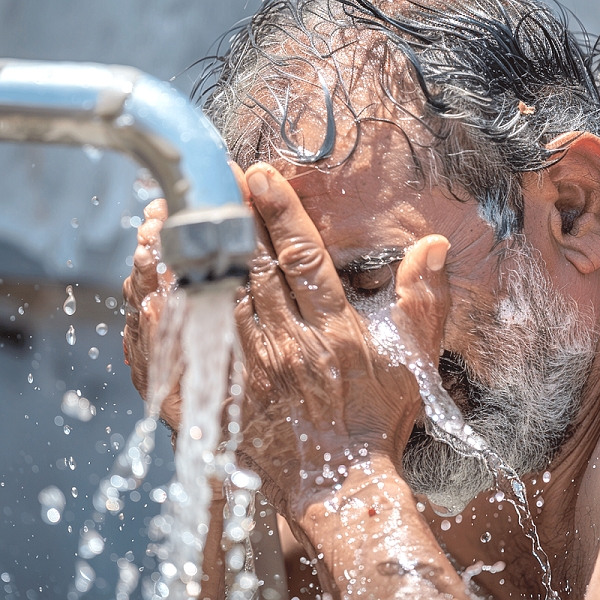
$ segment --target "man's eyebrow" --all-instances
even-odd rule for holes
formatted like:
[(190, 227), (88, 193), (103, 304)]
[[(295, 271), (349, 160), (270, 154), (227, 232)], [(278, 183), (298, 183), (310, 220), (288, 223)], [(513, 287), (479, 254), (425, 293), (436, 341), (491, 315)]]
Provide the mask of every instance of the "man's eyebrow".
[(384, 249), (376, 253), (366, 254), (359, 257), (347, 263), (343, 266), (337, 269), (338, 273), (342, 274), (355, 273), (362, 273), (378, 269), (382, 267), (402, 260), (405, 255), (405, 249), (401, 248)]

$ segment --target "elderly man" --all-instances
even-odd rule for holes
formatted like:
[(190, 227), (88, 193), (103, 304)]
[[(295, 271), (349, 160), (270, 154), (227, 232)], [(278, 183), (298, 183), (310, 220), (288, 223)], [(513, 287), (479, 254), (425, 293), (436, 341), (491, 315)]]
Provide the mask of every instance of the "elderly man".
[[(534, 0), (266, 0), (250, 25), (235, 38), (205, 109), (227, 140), (243, 192), (256, 215), (261, 243), (247, 286), (237, 301), (236, 317), (246, 362), (244, 437), (239, 458), (262, 475), (265, 493), (285, 519), (311, 559), (316, 558), (322, 590), (334, 597), (397, 598), (467, 598), (474, 594), (499, 598), (600, 598), (598, 555), (600, 402), (597, 322), (600, 298), (600, 98), (591, 69), (592, 60), (543, 3)], [(445, 386), (469, 425), (524, 479), (539, 536), (552, 570), (551, 583), (516, 516), (481, 460), (463, 456), (425, 432), (426, 418), (415, 378), (398, 358), (399, 350), (438, 367)], [(125, 284), (126, 299), (141, 312), (128, 318), (126, 341), (135, 383), (145, 393), (145, 358), (161, 303), (160, 285), (155, 270), (158, 233), (165, 215), (162, 205), (152, 205), (140, 233), (133, 275)], [(177, 389), (163, 408), (163, 416), (175, 429), (179, 425)]]

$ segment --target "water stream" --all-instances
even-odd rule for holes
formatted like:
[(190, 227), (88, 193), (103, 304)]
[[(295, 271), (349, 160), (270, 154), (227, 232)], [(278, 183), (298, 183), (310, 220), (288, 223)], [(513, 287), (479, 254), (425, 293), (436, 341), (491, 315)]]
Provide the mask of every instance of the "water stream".
[[(177, 600), (192, 600), (201, 593), (203, 577), (202, 567), (206, 540), (209, 529), (213, 485), (224, 490), (225, 503), (222, 545), (225, 549), (226, 583), (229, 598), (233, 600), (252, 600), (260, 584), (255, 572), (249, 536), (254, 526), (254, 496), (261, 482), (255, 474), (239, 469), (235, 462), (235, 450), (239, 441), (239, 401), (242, 395), (240, 362), (234, 361), (231, 369), (233, 334), (233, 294), (237, 283), (226, 281), (205, 286), (200, 294), (177, 290), (169, 294), (160, 322), (150, 366), (146, 417), (139, 421), (108, 476), (102, 481), (94, 498), (94, 507), (101, 513), (118, 514), (124, 507), (123, 494), (139, 487), (148, 472), (161, 405), (181, 379), (182, 411), (175, 458), (176, 476), (165, 491), (156, 489), (156, 500), (163, 503), (163, 511), (150, 522), (148, 554), (159, 559), (159, 572), (141, 583), (145, 600), (158, 600), (167, 597)], [(227, 413), (227, 433), (222, 435), (222, 417), (223, 401), (229, 394), (233, 399)], [(121, 572), (120, 586), (131, 580), (129, 572)], [(233, 373), (232, 381), (227, 381), (230, 369)], [(89, 537), (89, 531), (81, 534)]]
[[(406, 332), (399, 333), (397, 328), (391, 317), (389, 308), (379, 313), (369, 315), (369, 329), (380, 352), (388, 356), (394, 366), (404, 365), (412, 372), (418, 383), (427, 418), (426, 427), (428, 433), (438, 440), (450, 445), (456, 452), (468, 457), (473, 457), (483, 461), (494, 478), (496, 488), (516, 510), (520, 527), (532, 544), (532, 553), (542, 569), (542, 583), (546, 591), (546, 600), (559, 600), (559, 594), (552, 589), (552, 580), (551, 569), (548, 557), (541, 545), (535, 524), (528, 505), (525, 486), (515, 471), (508, 465), (489, 446), (485, 439), (479, 435), (465, 422), (459, 409), (444, 388), (438, 370), (420, 349), (416, 341)], [(447, 507), (449, 514), (456, 514), (464, 507)]]

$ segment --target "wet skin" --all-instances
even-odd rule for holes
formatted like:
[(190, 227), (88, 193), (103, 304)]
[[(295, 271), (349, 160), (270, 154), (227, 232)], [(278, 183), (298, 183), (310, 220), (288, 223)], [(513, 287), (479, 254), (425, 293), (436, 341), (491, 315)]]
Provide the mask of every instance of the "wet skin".
[[(428, 511), (425, 522), (415, 509), (415, 500), (395, 468), (421, 407), (414, 383), (403, 369), (390, 370), (365, 342), (364, 320), (345, 298), (346, 293), (358, 308), (385, 300), (393, 278), (398, 299), (393, 318), (404, 327), (418, 332), (423, 349), (436, 361), (441, 348), (463, 355), (477, 370), (477, 358), (470, 345), (469, 321), (472, 308), (491, 319), (502, 290), (499, 280), (499, 254), (504, 246), (494, 245), (493, 230), (479, 216), (475, 202), (459, 203), (439, 188), (416, 187), (403, 137), (386, 124), (374, 123), (365, 129), (357, 152), (344, 165), (328, 173), (282, 166), (289, 183), (272, 166), (253, 165), (240, 182), (263, 224), (261, 253), (253, 266), (249, 290), (240, 297), (236, 316), (247, 360), (248, 390), (243, 457), (260, 470), (272, 499), (310, 553), (323, 553), (321, 568), (323, 586), (334, 594), (350, 586), (342, 572), (355, 566), (357, 552), (373, 576), (367, 590), (376, 597), (390, 597), (407, 583), (403, 574), (381, 576), (382, 548), (371, 536), (390, 527), (404, 531), (418, 566), (434, 564), (422, 577), (425, 595), (429, 578), (437, 588), (464, 597), (460, 583), (431, 532), (462, 567), (480, 559), (489, 565), (501, 560), (508, 564), (503, 574), (483, 574), (477, 580), (498, 598), (534, 597), (541, 592), (536, 564), (507, 504), (500, 510), (483, 493), (463, 512), (463, 521), (442, 532), (440, 519)], [(582, 305), (600, 306), (598, 273), (597, 206), (598, 141), (590, 136), (577, 139), (561, 163), (540, 177), (533, 175), (526, 180), (526, 237), (541, 253), (556, 287)], [(597, 359), (583, 397), (579, 419), (573, 434), (551, 466), (552, 480), (542, 485), (541, 474), (530, 475), (529, 494), (541, 489), (545, 503), (536, 520), (544, 547), (551, 558), (557, 588), (573, 587), (572, 597), (583, 598), (596, 559), (599, 483), (595, 463), (599, 433)], [(126, 284), (125, 295), (141, 312), (128, 318), (126, 341), (138, 386), (144, 389), (143, 349), (138, 340), (150, 339), (162, 295), (146, 296), (159, 285), (150, 267), (163, 212), (152, 207), (140, 236), (133, 277)], [(297, 476), (301, 469), (311, 474), (322, 467), (325, 451), (334, 470), (343, 465), (349, 473), (340, 490)], [(561, 211), (579, 209), (575, 230), (567, 235), (561, 231)], [(338, 512), (327, 509), (332, 500), (360, 507), (349, 522)], [(386, 256), (390, 266), (360, 274), (369, 257)], [(343, 452), (349, 447), (355, 455), (368, 442), (368, 456), (351, 461)], [(177, 406), (164, 406), (165, 417), (177, 426)], [(370, 536), (361, 542), (352, 535), (363, 528)], [(251, 442), (258, 436), (265, 442), (259, 452)], [(492, 540), (484, 545), (479, 538), (490, 531)], [(399, 264), (397, 260), (418, 241), (422, 239)], [(592, 582), (587, 597), (600, 593)], [(386, 476), (383, 491), (374, 482)], [(309, 440), (302, 443), (298, 434), (307, 432)]]

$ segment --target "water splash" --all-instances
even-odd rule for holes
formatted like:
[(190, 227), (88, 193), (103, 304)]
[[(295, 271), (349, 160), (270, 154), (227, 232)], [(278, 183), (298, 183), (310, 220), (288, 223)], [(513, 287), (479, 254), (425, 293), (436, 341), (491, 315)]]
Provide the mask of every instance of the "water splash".
[[(542, 570), (542, 583), (546, 591), (546, 600), (559, 600), (559, 595), (552, 588), (551, 566), (547, 555), (541, 545), (535, 524), (528, 505), (525, 485), (514, 470), (508, 465), (490, 448), (485, 439), (475, 432), (464, 420), (458, 408), (443, 386), (439, 371), (421, 350), (415, 340), (405, 331), (401, 335), (391, 317), (390, 309), (369, 315), (369, 330), (380, 353), (388, 356), (393, 366), (403, 365), (412, 372), (418, 383), (427, 418), (426, 427), (428, 433), (440, 441), (447, 443), (457, 452), (468, 457), (473, 457), (483, 461), (493, 476), (497, 489), (516, 510), (520, 527), (531, 543), (533, 556), (538, 562)], [(463, 507), (448, 507), (448, 516), (458, 513)], [(487, 537), (483, 542), (490, 541)]]

